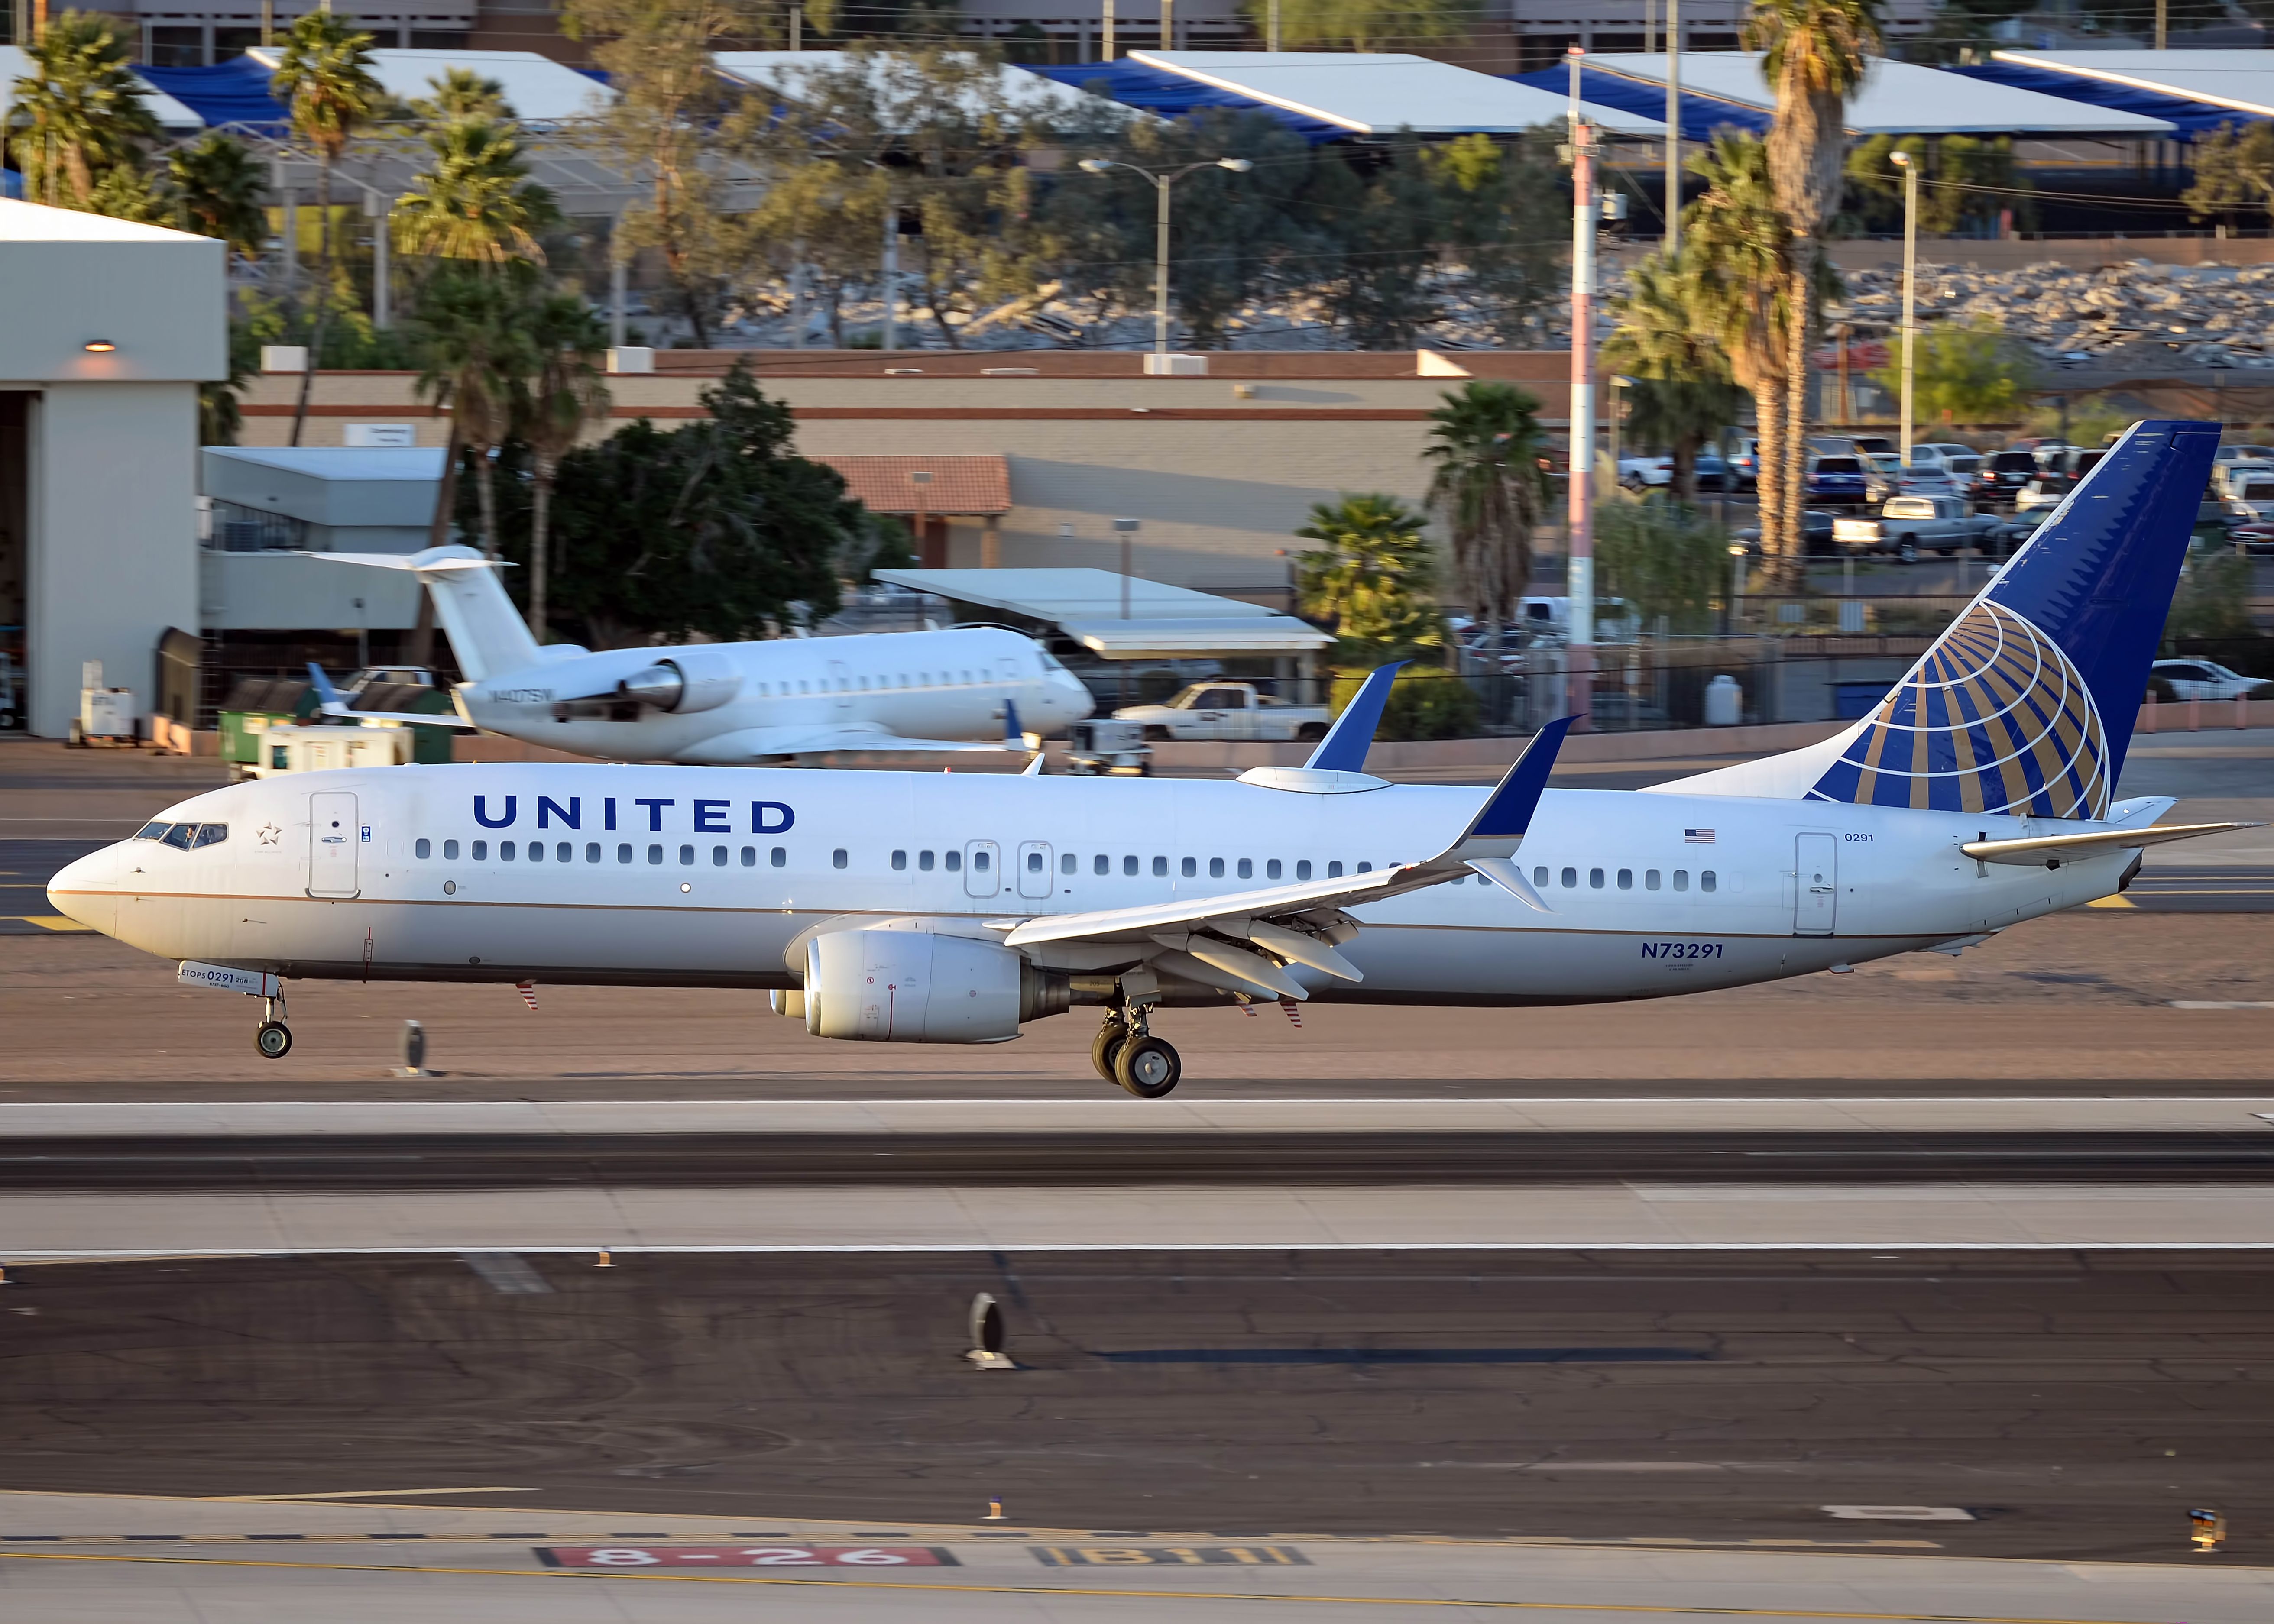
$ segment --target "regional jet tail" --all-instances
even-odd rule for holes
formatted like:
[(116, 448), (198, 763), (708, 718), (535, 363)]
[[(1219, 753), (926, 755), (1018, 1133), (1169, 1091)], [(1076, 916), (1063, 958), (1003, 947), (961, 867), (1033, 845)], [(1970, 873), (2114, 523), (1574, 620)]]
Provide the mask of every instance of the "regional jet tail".
[[(1039, 737), (1090, 713), (1093, 703), (1086, 688), (1029, 637), (999, 628), (601, 650), (537, 643), (497, 578), (498, 565), (469, 547), (444, 546), (413, 554), (323, 553), (309, 557), (410, 572), (427, 588), (466, 678), (455, 695), (467, 725), (601, 759), (731, 765), (843, 753), (1002, 751), (1038, 748), (1038, 737), (1021, 736), (1018, 718)], [(327, 694), (324, 714), (346, 721), (367, 717)]]
[[(1105, 1080), (1147, 1099), (1176, 1087), (1183, 1062), (1148, 1022), (1156, 1008), (1327, 1001), (1512, 1008), (1666, 996), (1808, 974), (1915, 951), (1956, 952), (2007, 927), (2120, 891), (2150, 845), (2249, 824), (2156, 825), (2168, 798), (2110, 801), (2218, 435), (2213, 425), (2145, 423), (2130, 432), (1869, 718), (1823, 745), (1643, 793), (1545, 788), (1568, 718), (1544, 728), (1493, 790), (1389, 784), (1363, 768), (1392, 669), (1377, 673), (1305, 766), (1254, 768), (1233, 781), (512, 763), (308, 773), (202, 793), (54, 876), (48, 895), (59, 913), (181, 964), (183, 981), (261, 997), (260, 1053), (284, 1053), (283, 983), (292, 978), (764, 989), (818, 1038), (902, 1043), (995, 1043), (1081, 1004), (1102, 1014), (1090, 1057)], [(823, 689), (821, 703), (912, 691), (882, 677), (970, 658), (917, 635), (773, 644), (825, 661), (861, 641), (885, 645), (862, 683)], [(675, 679), (700, 700), (713, 678), (697, 650), (623, 650), (628, 662), (689, 659)], [(537, 688), (600, 655), (514, 674)], [(816, 679), (758, 666), (760, 686)]]

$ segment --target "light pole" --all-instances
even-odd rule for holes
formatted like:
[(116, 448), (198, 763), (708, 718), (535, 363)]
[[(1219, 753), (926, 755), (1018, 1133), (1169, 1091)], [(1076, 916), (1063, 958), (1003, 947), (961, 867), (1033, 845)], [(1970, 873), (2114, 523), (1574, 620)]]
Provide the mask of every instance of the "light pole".
[(1597, 214), (1593, 162), (1599, 154), (1593, 130), (1584, 119), (1580, 93), (1583, 49), (1570, 48), (1570, 158), (1572, 165), (1573, 211), (1570, 304), (1570, 474), (1568, 483), (1567, 593), (1570, 605), (1566, 654), (1569, 680), (1578, 694), (1576, 703), (1567, 697), (1566, 712), (1583, 714), (1591, 702), (1593, 636), (1593, 500), (1594, 398), (1593, 327)]
[(1910, 154), (1898, 151), (1890, 154), (1891, 162), (1903, 172), (1905, 219), (1901, 310), (1900, 403), (1900, 468), (1898, 471), (1898, 489), (1908, 472), (1912, 459), (1916, 323), (1915, 297), (1918, 169)]
[(1680, 19), (1680, 0), (1668, 0), (1666, 40), (1668, 56), (1665, 121), (1668, 127), (1667, 140), (1664, 251), (1669, 262), (1678, 254), (1680, 242), (1681, 175), (1682, 148), (1680, 67), (1683, 43)]
[(1171, 191), (1175, 182), (1200, 169), (1216, 168), (1243, 174), (1252, 169), (1253, 162), (1244, 158), (1223, 157), (1191, 164), (1172, 172), (1156, 173), (1125, 161), (1092, 158), (1081, 160), (1079, 167), (1088, 174), (1102, 175), (1115, 168), (1132, 169), (1151, 182), (1156, 189), (1156, 354), (1167, 354), (1169, 348), (1169, 279), (1171, 227)]

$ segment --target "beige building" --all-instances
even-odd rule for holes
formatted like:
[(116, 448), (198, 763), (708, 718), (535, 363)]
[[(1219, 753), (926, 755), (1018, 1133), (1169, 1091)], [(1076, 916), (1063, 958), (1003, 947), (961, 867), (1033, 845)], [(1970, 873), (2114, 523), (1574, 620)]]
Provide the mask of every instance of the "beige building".
[[(1569, 357), (1560, 352), (1210, 353), (1207, 377), (1147, 377), (1138, 355), (1054, 351), (958, 353), (916, 351), (746, 352), (765, 391), (794, 410), (801, 453), (836, 462), (890, 457), (896, 480), (928, 458), (999, 458), (1008, 483), (1007, 508), (956, 513), (948, 500), (927, 511), (927, 563), (947, 568), (1122, 567), (1115, 518), (1134, 518), (1133, 573), (1166, 583), (1284, 606), (1294, 537), (1314, 505), (1346, 492), (1385, 492), (1418, 502), (1427, 486), (1427, 414), (1468, 376), (1517, 383), (1540, 401), (1542, 417), (1560, 435), (1567, 413)], [(418, 445), (443, 445), (448, 421), (418, 399), (412, 373), (335, 372), (317, 378), (304, 446), (367, 443), (405, 427)], [(704, 415), (697, 396), (736, 358), (736, 352), (657, 352), (655, 373), (612, 377), (614, 421), (597, 426), (594, 438), (643, 415), (662, 425)], [(297, 375), (273, 374), (251, 383), (241, 439), (247, 446), (282, 445), (289, 434)], [(969, 466), (943, 465), (960, 480)]]

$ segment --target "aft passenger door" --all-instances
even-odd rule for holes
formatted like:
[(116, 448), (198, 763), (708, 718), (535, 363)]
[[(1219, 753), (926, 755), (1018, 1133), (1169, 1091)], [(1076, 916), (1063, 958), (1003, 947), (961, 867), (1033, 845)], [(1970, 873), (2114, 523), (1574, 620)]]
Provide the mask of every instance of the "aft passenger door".
[(844, 661), (833, 659), (827, 662), (828, 681), (832, 691), (837, 710), (848, 711), (853, 706), (853, 686), (849, 668)]
[(358, 855), (360, 831), (358, 822), (358, 797), (353, 793), (328, 792), (310, 794), (309, 895), (319, 897), (351, 898), (358, 893)]
[(1020, 896), (1043, 900), (1053, 895), (1052, 848), (1047, 842), (1023, 842), (1019, 848), (1017, 887)]
[(994, 841), (978, 840), (968, 842), (965, 851), (965, 880), (967, 894), (978, 898), (990, 898), (997, 895), (1000, 887), (999, 865), (999, 848)]
[(1836, 921), (1838, 841), (1833, 834), (1803, 833), (1796, 837), (1796, 883), (1794, 927), (1795, 934), (1827, 935), (1834, 932)]

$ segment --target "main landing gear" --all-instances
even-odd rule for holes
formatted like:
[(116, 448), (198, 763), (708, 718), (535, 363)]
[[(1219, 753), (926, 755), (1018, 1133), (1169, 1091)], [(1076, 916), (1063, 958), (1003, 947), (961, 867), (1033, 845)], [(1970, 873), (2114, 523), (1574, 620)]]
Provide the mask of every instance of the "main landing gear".
[(1181, 1079), (1181, 1064), (1176, 1050), (1166, 1041), (1149, 1034), (1147, 1023), (1148, 1004), (1126, 1001), (1111, 1009), (1092, 1043), (1092, 1062), (1102, 1077), (1139, 1098), (1157, 1099), (1171, 1094)]
[(256, 1050), (265, 1058), (275, 1060), (283, 1058), (290, 1051), (292, 1038), (285, 1021), (285, 999), (281, 996), (264, 999), (264, 1019), (255, 1035)]

